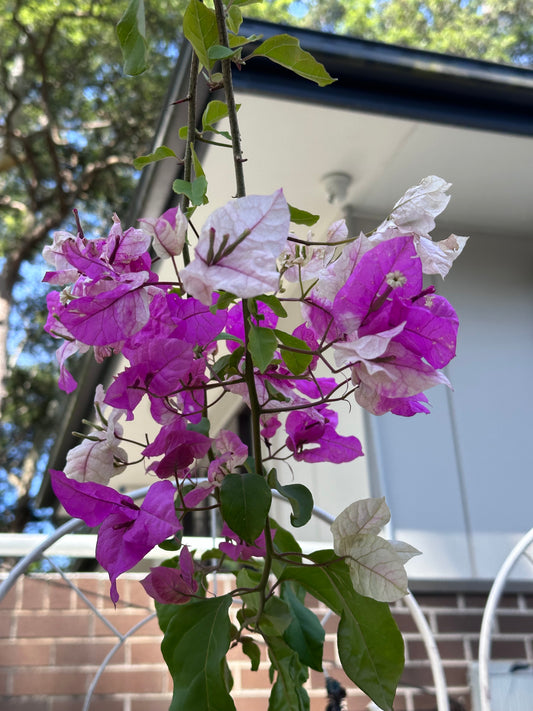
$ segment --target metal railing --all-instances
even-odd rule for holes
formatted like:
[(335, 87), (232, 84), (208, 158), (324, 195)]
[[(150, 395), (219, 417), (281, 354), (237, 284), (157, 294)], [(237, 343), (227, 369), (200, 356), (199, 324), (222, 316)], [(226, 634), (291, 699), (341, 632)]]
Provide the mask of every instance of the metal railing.
[[(116, 628), (95, 606), (56, 563), (53, 558), (53, 553), (46, 555), (50, 549), (54, 550), (54, 545), (64, 537), (82, 529), (85, 525), (81, 519), (73, 519), (64, 524), (51, 534), (43, 539), (32, 551), (22, 557), (0, 585), (0, 602), (14, 585), (20, 575), (24, 574), (30, 565), (39, 560), (45, 560), (63, 579), (112, 632), (117, 638), (117, 642), (104, 658), (93, 679), (86, 694), (82, 711), (89, 711), (93, 694), (100, 677), (115, 654), (127, 640), (145, 624), (155, 617), (155, 612), (148, 614), (146, 618), (130, 628), (125, 634), (120, 633)], [(433, 634), (421, 609), (413, 595), (410, 593), (403, 599), (423, 639), (432, 671), (437, 702), (437, 711), (450, 711), (445, 676), (440, 656)], [(333, 523), (334, 517), (324, 510), (315, 506), (313, 510), (313, 515), (328, 524)], [(216, 545), (217, 541), (213, 518), (211, 524), (211, 537), (200, 540), (207, 547)], [(135, 500), (146, 495), (149, 486), (127, 494)], [(191, 537), (197, 550), (199, 540)], [(272, 491), (274, 496), (282, 498), (277, 491)], [(324, 624), (331, 611), (328, 612), (322, 622)], [(189, 542), (186, 536), (184, 542)]]
[(479, 642), (478, 666), (479, 682), (480, 705), (481, 711), (492, 711), (491, 706), (490, 679), (489, 668), (491, 645), (491, 637), (498, 605), (506, 584), (507, 580), (520, 557), (526, 553), (528, 548), (533, 542), (533, 527), (521, 538), (511, 551), (503, 563), (493, 583), (486, 603), (482, 620)]

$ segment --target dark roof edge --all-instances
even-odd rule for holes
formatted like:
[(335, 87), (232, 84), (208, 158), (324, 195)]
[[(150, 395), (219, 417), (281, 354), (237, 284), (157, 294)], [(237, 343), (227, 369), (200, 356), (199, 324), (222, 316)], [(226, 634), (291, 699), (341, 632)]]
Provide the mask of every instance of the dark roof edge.
[[(255, 20), (245, 19), (240, 32), (246, 35), (257, 34), (267, 38), (276, 34), (288, 33), (297, 38), (303, 47), (340, 79), (329, 87), (320, 88), (267, 60), (252, 60), (244, 70), (233, 74), (236, 88), (252, 92), (399, 116), (415, 116), (419, 119), (488, 129), (510, 133), (533, 135), (533, 70), (514, 67), (391, 45)], [(78, 442), (71, 435), (72, 430), (79, 429), (81, 420), (92, 414), (94, 385), (104, 380), (112, 365), (111, 359), (98, 365), (90, 352), (85, 359), (76, 395), (71, 398), (47, 466), (55, 469), (63, 467), (67, 451)], [(171, 102), (186, 95), (188, 81), (190, 46), (185, 42), (169, 84), (169, 89), (154, 137), (153, 148), (168, 142), (168, 135), (172, 125), (185, 125), (186, 105), (171, 106)], [(144, 168), (132, 200), (132, 208), (124, 221), (131, 225), (146, 206), (152, 188), (160, 181), (166, 162), (162, 161)], [(51, 505), (53, 498), (49, 477), (45, 475), (37, 498), (40, 506)], [(205, 104), (210, 99), (204, 90), (202, 100)], [(433, 84), (433, 95), (431, 101), (427, 94)], [(183, 121), (176, 120), (176, 115), (184, 112)]]
[(533, 69), (524, 68), (430, 51), (405, 47), (359, 38), (276, 24), (260, 20), (244, 19), (240, 32), (245, 35), (259, 34), (266, 38), (286, 32), (297, 38), (305, 49), (309, 52), (341, 58), (346, 62), (366, 62), (423, 71), (435, 75), (441, 74), (475, 80), (508, 85), (533, 90)]
[(334, 83), (322, 88), (265, 59), (257, 58), (249, 61), (243, 71), (234, 73), (235, 87), (244, 91), (405, 118), (521, 135), (533, 135), (533, 70), (384, 44), (377, 42), (276, 25), (262, 21), (246, 20), (243, 24), (244, 35), (259, 34), (265, 38), (288, 31), (338, 80)]

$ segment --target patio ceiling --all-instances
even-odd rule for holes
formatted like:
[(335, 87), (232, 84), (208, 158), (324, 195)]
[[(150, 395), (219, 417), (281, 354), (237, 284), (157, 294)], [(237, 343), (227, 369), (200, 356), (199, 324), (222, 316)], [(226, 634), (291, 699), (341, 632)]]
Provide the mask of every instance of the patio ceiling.
[[(440, 237), (452, 231), (473, 236), (493, 234), (530, 240), (533, 210), (533, 71), (525, 70), (291, 28), (290, 32), (339, 80), (323, 90), (269, 62), (258, 60), (234, 75), (245, 158), (245, 174), (248, 193), (270, 193), (282, 186), (290, 204), (323, 216), (313, 232), (322, 236), (330, 222), (342, 216), (345, 205), (350, 206), (352, 230), (375, 228), (406, 189), (428, 174), (437, 174), (452, 183), (452, 199), (433, 236)], [(176, 200), (169, 188), (182, 169), (172, 160), (165, 160), (144, 169), (127, 223), (131, 225), (138, 216), (158, 216)], [(70, 434), (91, 411), (94, 384), (105, 378), (105, 369), (114, 367), (110, 360), (101, 367), (88, 358), (76, 399), (71, 400), (50, 461), (50, 468), (63, 468), (66, 453), (75, 443)], [(186, 48), (182, 51), (157, 130), (154, 145), (170, 145), (181, 155), (184, 142), (178, 140), (178, 128), (186, 124), (187, 103), (171, 103), (187, 95), (188, 69)], [(210, 204), (202, 210), (204, 215), (229, 200), (235, 191), (231, 173), (231, 151), (203, 145), (198, 149), (208, 178)], [(353, 178), (345, 199), (339, 204), (328, 203), (322, 178), (330, 172), (345, 172)], [(286, 30), (273, 24), (247, 21), (244, 33), (268, 36)], [(50, 506), (53, 501), (49, 482), (44, 480), (38, 504)], [(204, 83), (199, 85), (200, 103), (205, 105), (211, 97)], [(200, 210), (194, 222), (201, 226), (203, 216)]]

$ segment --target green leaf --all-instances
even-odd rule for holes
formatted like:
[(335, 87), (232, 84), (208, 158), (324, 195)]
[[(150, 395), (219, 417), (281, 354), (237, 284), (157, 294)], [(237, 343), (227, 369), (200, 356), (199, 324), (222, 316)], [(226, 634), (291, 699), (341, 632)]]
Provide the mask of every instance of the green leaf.
[(290, 217), (290, 221), (295, 224), (302, 224), (307, 226), (311, 226), (315, 224), (320, 218), (320, 216), (311, 213), (304, 210), (301, 210), (289, 204)]
[[(282, 347), (280, 350), (281, 356), (288, 368), (293, 374), (298, 375), (303, 374), (313, 359), (313, 355), (310, 351), (308, 354), (287, 350)], [(302, 350), (311, 351), (306, 342), (292, 335), (277, 329), (273, 332), (282, 344), (291, 348), (296, 348)]]
[(213, 46), (218, 44), (218, 34), (214, 10), (208, 8), (199, 0), (190, 0), (189, 4), (184, 14), (183, 23), (183, 31), (186, 38), (190, 43), (198, 57), (201, 64), (210, 70), (214, 63), (208, 56), (209, 49)]
[(307, 668), (302, 665), (296, 652), (290, 648), (284, 640), (279, 637), (266, 637), (269, 656), (272, 666), (276, 671), (276, 680), (272, 688), (269, 701), (268, 711), (309, 711), (309, 697), (303, 686), (308, 676)]
[(219, 297), (216, 303), (210, 307), (211, 312), (215, 314), (217, 310), (225, 310), (230, 305), (238, 299), (238, 297), (231, 293), (226, 291), (219, 291)]
[(180, 139), (187, 140), (188, 138), (188, 126), (181, 126), (178, 131), (178, 135)]
[(272, 561), (272, 571), (279, 580), (283, 571), (291, 562), (301, 562), (301, 548), (291, 533), (280, 525), (275, 520), (270, 519), (271, 530), (275, 530), (275, 534), (273, 540), (274, 550), (279, 553), (291, 553), (296, 554), (290, 560), (286, 559), (280, 559), (275, 556)]
[(228, 13), (227, 20), (228, 30), (233, 33), (237, 34), (243, 21), (242, 12), (236, 4), (232, 4), (230, 8)]
[(278, 344), (275, 334), (271, 329), (258, 326), (251, 324), (248, 345), (252, 360), (255, 365), (263, 374), (271, 362)]
[(210, 128), (219, 121), (228, 116), (228, 110), (227, 105), (225, 102), (218, 100), (213, 100), (208, 103), (202, 115), (202, 127), (204, 131)]
[(283, 635), (285, 641), (298, 655), (302, 663), (318, 671), (322, 671), (323, 649), (325, 632), (316, 615), (309, 610), (298, 598), (293, 589), (291, 584), (285, 583), (281, 585), (281, 599), (288, 605), (291, 617), (291, 621)]
[(343, 560), (337, 559), (333, 551), (319, 551), (311, 555), (311, 559), (321, 566), (287, 566), (280, 577), (281, 581), (294, 580), (301, 584), (307, 591), (339, 615), (338, 644), (340, 659), (346, 673), (383, 711), (391, 711), (397, 685), (403, 669), (404, 659), (402, 637), (387, 604), (360, 595), (354, 591), (347, 566)]
[[(236, 583), (237, 587), (243, 589), (247, 588), (251, 589), (255, 588), (259, 585), (261, 578), (261, 572), (247, 568), (243, 568), (236, 574)], [(242, 599), (246, 609), (245, 612), (246, 616), (252, 616), (256, 615), (260, 604), (260, 596), (259, 592), (252, 592), (250, 593), (242, 593)]]
[(287, 312), (283, 306), (280, 300), (274, 295), (261, 295), (256, 297), (256, 300), (264, 303), (269, 306), (274, 313), (279, 317), (284, 318), (288, 316)]
[(222, 516), (232, 530), (241, 538), (252, 545), (264, 529), (266, 517), (270, 508), (271, 500), (271, 490), (262, 475), (246, 473), (233, 473), (224, 477), (220, 490), (221, 510)]
[(295, 484), (281, 485), (278, 480), (276, 470), (272, 469), (268, 476), (268, 482), (270, 486), (278, 491), (282, 496), (288, 500), (292, 508), (291, 518), (290, 516), (291, 524), (295, 527), (300, 527), (304, 525), (311, 519), (314, 503), (311, 491), (305, 486), (301, 484)]
[(146, 155), (140, 156), (134, 159), (133, 165), (136, 170), (140, 170), (146, 165), (170, 157), (177, 158), (176, 153), (170, 148), (164, 145), (157, 148), (153, 153)]
[(282, 402), (290, 402), (290, 398), (285, 395), (280, 391), (273, 386), (268, 380), (265, 380), (265, 385), (268, 393), (271, 400)]
[[(191, 142), (191, 152), (193, 160), (194, 169), (196, 178), (205, 177), (205, 174), (197, 155), (193, 145)], [(206, 188), (207, 186), (207, 180), (206, 182)]]
[(178, 194), (185, 194), (191, 202), (193, 206), (198, 206), (206, 203), (207, 201), (206, 195), (207, 187), (207, 181), (204, 175), (201, 175), (191, 182), (180, 179), (173, 180), (172, 190)]
[(147, 49), (145, 23), (144, 4), (143, 0), (130, 0), (127, 7), (116, 28), (119, 41), (123, 56), (123, 69), (126, 75), (138, 75), (144, 72), (147, 67), (146, 54), (147, 56)]
[(296, 38), (286, 34), (281, 34), (267, 39), (252, 52), (247, 59), (254, 56), (264, 56), (277, 63), (291, 70), (300, 76), (315, 82), (320, 86), (325, 86), (332, 83), (336, 80), (331, 77), (325, 69), (323, 65), (316, 61), (311, 54), (301, 49), (299, 42)]
[(240, 345), (244, 345), (243, 342), (241, 338), (232, 334), (229, 334), (225, 332), (222, 332), (217, 335), (214, 339), (216, 341), (222, 340), (227, 341), (231, 341), (239, 343)]
[(197, 432), (209, 436), (210, 426), (210, 420), (206, 417), (202, 417), (200, 421), (196, 423), (188, 423), (186, 427), (187, 430)]
[(208, 52), (208, 56), (210, 60), (215, 61), (219, 60), (228, 59), (234, 56), (238, 51), (229, 48), (221, 45), (214, 45), (209, 48)]
[(291, 623), (291, 614), (288, 604), (279, 597), (273, 596), (266, 601), (263, 612), (259, 621), (259, 626), (263, 634), (269, 636), (281, 636)]
[(203, 711), (235, 711), (235, 705), (228, 691), (224, 662), (231, 640), (231, 626), (228, 614), (232, 599), (230, 595), (191, 602), (179, 606), (167, 625), (161, 648), (174, 683), (172, 702), (169, 711), (182, 711), (186, 709), (196, 709)]
[(250, 658), (251, 664), (251, 671), (257, 671), (259, 667), (260, 662), (261, 652), (260, 648), (252, 638), (248, 637), (243, 637), (241, 641), (242, 645), (242, 650), (244, 654)]

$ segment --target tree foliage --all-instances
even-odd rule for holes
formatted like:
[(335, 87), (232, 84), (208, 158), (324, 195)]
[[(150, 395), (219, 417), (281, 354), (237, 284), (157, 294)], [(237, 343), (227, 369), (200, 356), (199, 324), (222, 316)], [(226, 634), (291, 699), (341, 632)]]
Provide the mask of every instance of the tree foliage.
[(116, 25), (125, 7), (86, 0), (38, 0), (1, 0), (0, 25), (0, 212), (0, 406), (3, 415), (0, 433), (0, 474), (5, 490), (4, 505), (0, 510), (0, 529), (20, 530), (35, 517), (31, 502), (30, 485), (54, 430), (57, 394), (52, 375), (53, 345), (42, 334), (44, 293), (39, 284), (43, 271), (40, 254), (44, 240), (54, 228), (75, 232), (72, 210), (79, 206), (84, 229), (90, 234), (94, 226), (108, 221), (114, 209), (125, 217), (134, 184), (133, 158), (149, 149), (168, 84), (168, 77), (176, 58), (183, 7), (180, 0), (150, 4), (146, 22), (152, 43), (150, 75), (134, 79), (123, 75), (121, 50), (116, 38)]
[[(0, 303), (0, 485), (5, 503), (0, 510), (0, 528), (19, 531), (34, 517), (29, 492), (32, 478), (44, 456), (58, 411), (56, 390), (52, 376), (53, 345), (42, 336), (43, 313), (36, 304), (42, 302), (40, 254), (43, 241), (54, 228), (75, 231), (72, 209), (80, 205), (87, 233), (98, 224), (107, 224), (113, 209), (125, 216), (134, 183), (133, 159), (148, 151), (176, 56), (185, 0), (146, 2), (150, 72), (132, 80), (123, 73), (121, 52), (116, 37), (116, 25), (127, 3), (108, 4), (87, 0), (0, 0)], [(533, 0), (357, 0), (267, 0), (243, 8), (246, 15), (385, 42), (523, 66), (533, 65)]]
[(261, 4), (255, 4), (247, 8), (247, 15), (278, 22), (282, 22), (399, 45), (496, 62), (528, 66), (533, 66), (533, 0), (423, 0), (358, 0), (354, 3), (350, 0), (267, 0)]

